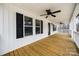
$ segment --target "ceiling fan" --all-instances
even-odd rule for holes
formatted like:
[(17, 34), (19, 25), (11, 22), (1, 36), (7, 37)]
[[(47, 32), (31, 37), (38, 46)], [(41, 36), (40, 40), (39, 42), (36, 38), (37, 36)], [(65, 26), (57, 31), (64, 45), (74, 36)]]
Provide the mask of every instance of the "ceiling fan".
[(39, 15), (41, 16), (45, 16), (46, 15), (45, 19), (46, 17), (47, 19), (50, 14), (52, 17), (56, 17), (57, 16), (53, 14), (61, 12), (61, 10), (59, 10), (52, 12), (51, 11), (49, 8), (47, 11), (46, 9), (46, 14)]
[(60, 22), (53, 21), (56, 23), (62, 25), (60, 24), (64, 24), (64, 23), (60, 21)]

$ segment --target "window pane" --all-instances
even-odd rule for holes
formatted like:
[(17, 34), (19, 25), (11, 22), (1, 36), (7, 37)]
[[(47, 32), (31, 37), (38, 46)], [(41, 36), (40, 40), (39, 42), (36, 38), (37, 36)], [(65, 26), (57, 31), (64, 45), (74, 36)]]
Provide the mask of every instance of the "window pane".
[(78, 24), (77, 22), (76, 27), (77, 32), (79, 32), (79, 22)]
[(33, 28), (31, 27), (25, 27), (25, 36), (32, 35), (33, 33)]
[(56, 25), (53, 24), (53, 31), (56, 31)]
[(40, 26), (40, 20), (36, 20), (36, 26)]
[(36, 34), (40, 34), (40, 27), (36, 27)]
[(25, 16), (25, 25), (32, 25), (32, 18), (30, 17)]

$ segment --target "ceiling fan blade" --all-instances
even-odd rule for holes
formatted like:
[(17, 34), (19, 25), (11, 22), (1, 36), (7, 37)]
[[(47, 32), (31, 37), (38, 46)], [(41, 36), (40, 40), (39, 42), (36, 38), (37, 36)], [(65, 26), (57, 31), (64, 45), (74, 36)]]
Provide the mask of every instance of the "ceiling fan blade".
[(43, 15), (39, 15), (41, 16), (48, 15), (46, 14), (41, 14)]
[(48, 16), (44, 17), (47, 18), (48, 18)]
[(52, 14), (61, 12), (61, 10), (57, 10), (57, 11), (52, 12)]
[(52, 15), (50, 16), (56, 17), (56, 15)]

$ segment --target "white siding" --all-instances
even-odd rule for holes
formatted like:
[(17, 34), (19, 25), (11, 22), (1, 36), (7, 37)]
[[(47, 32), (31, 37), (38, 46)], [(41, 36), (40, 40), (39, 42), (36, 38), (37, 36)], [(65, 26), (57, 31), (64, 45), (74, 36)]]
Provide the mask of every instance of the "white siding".
[[(3, 18), (4, 22), (3, 26), (1, 25), (0, 26), (2, 26), (0, 28), (3, 27), (3, 33), (4, 34), (3, 37), (2, 41), (0, 41), (2, 43), (1, 46), (2, 46), (0, 51), (0, 55), (4, 54), (13, 50), (19, 48), (23, 46), (34, 42), (41, 39), (42, 38), (49, 36), (48, 35), (48, 22), (51, 22), (45, 19), (41, 19), (41, 18), (36, 16), (31, 13), (30, 13), (25, 10), (19, 8), (10, 4), (11, 5), (7, 4), (4, 4), (4, 11), (3, 9), (4, 13), (3, 12), (4, 16), (4, 20)], [(29, 36), (26, 36), (22, 38), (18, 39), (16, 39), (16, 12), (17, 12), (21, 13), (25, 15), (33, 18), (33, 35)], [(35, 19), (43, 20), (43, 25), (44, 23), (43, 28), (43, 34), (40, 34), (36, 35), (35, 32)], [(0, 16), (3, 17), (1, 13), (0, 12)], [(0, 34), (2, 32), (1, 28), (0, 30)], [(0, 25), (1, 24), (1, 19), (0, 21)], [(50, 33), (53, 34), (53, 33), (54, 32)], [(1, 9), (0, 11), (2, 12)], [(51, 30), (52, 32), (52, 27)], [(1, 39), (1, 34), (0, 37)]]

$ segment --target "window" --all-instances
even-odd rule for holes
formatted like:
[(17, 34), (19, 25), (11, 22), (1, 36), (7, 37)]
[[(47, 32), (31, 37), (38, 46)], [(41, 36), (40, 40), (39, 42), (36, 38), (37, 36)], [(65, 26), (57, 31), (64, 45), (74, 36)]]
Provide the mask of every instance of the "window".
[(36, 27), (35, 30), (36, 28), (36, 34), (40, 34), (41, 33), (42, 35), (43, 31), (43, 21), (41, 20), (37, 20), (37, 18), (35, 22), (36, 24), (35, 23)]
[(53, 31), (56, 31), (56, 25), (53, 24), (52, 27), (53, 25)]
[(25, 36), (32, 35), (33, 33), (33, 22), (31, 17), (29, 17), (25, 16), (24, 19), (24, 26), (25, 32)]
[(78, 22), (75, 22), (75, 26), (73, 27), (76, 27), (76, 31), (79, 32), (79, 15), (76, 20)]

